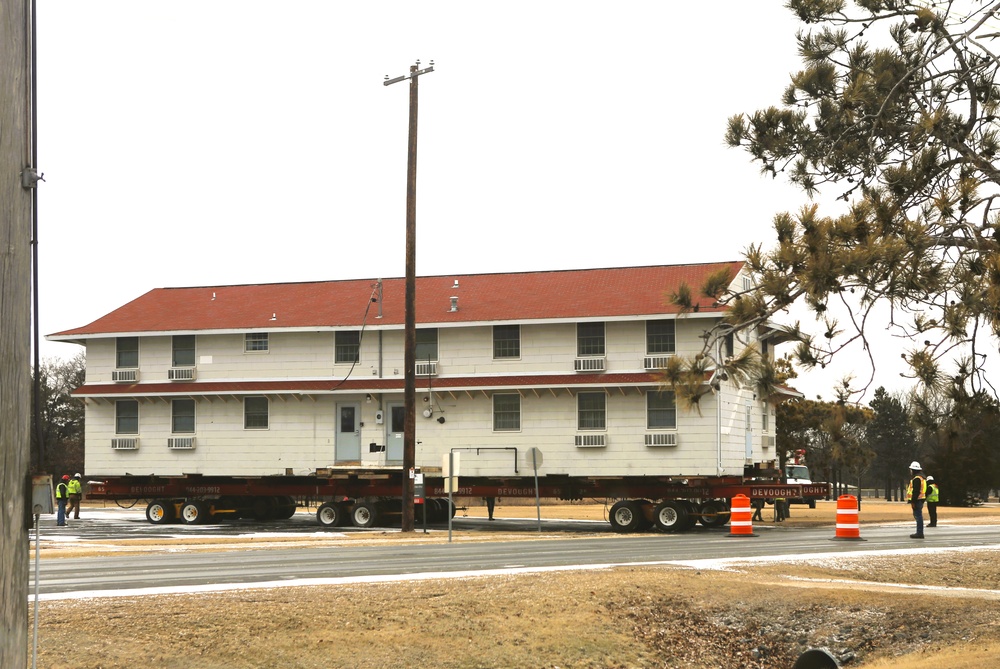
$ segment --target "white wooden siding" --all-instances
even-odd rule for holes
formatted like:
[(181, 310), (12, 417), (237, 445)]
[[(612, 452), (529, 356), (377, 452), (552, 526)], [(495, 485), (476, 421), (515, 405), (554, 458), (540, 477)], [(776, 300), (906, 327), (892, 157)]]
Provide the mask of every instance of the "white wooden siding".
[[(762, 450), (761, 405), (751, 390), (726, 381), (718, 394), (705, 394), (698, 410), (677, 410), (678, 445), (668, 448), (646, 446), (646, 415), (645, 389), (609, 387), (604, 447), (582, 448), (575, 446), (577, 431), (577, 395), (563, 387), (537, 390), (521, 389), (521, 430), (494, 432), (491, 393), (417, 392), (416, 465), (436, 469), (450, 449), (461, 449), (463, 475), (500, 476), (531, 475), (525, 452), (535, 446), (545, 457), (540, 473), (580, 476), (741, 474), (745, 463), (745, 406), (751, 405), (752, 462), (774, 457), (774, 450)], [(386, 446), (389, 420), (377, 425), (374, 412), (402, 399), (402, 393), (374, 394), (373, 402), (365, 402), (365, 393), (269, 394), (269, 429), (244, 430), (242, 396), (196, 396), (196, 433), (194, 450), (169, 449), (171, 410), (169, 398), (144, 398), (140, 401), (139, 448), (134, 451), (113, 450), (115, 401), (89, 398), (86, 403), (86, 470), (89, 475), (158, 474), (248, 475), (307, 474), (335, 464), (337, 403), (356, 402), (361, 410), (360, 451), (363, 466), (384, 466), (386, 453), (368, 445)], [(244, 334), (198, 334), (196, 340), (197, 381), (345, 378), (352, 365), (334, 363), (334, 332), (270, 332), (268, 353), (244, 353)], [(442, 327), (438, 332), (439, 384), (451, 376), (573, 373), (576, 345), (576, 323), (522, 323), (520, 358), (493, 360), (492, 325)], [(359, 362), (351, 372), (352, 378), (404, 378), (402, 329), (382, 330), (381, 370), (379, 366), (379, 331), (369, 328), (362, 337)], [(645, 319), (606, 323), (607, 372), (642, 372), (646, 345)], [(140, 338), (140, 383), (165, 383), (171, 365), (172, 339), (169, 335)], [(115, 361), (115, 338), (87, 341), (87, 384), (110, 383)], [(689, 357), (702, 349), (701, 334), (717, 321), (716, 317), (679, 317), (676, 321), (676, 354)], [(435, 411), (427, 420), (420, 413), (429, 404)]]

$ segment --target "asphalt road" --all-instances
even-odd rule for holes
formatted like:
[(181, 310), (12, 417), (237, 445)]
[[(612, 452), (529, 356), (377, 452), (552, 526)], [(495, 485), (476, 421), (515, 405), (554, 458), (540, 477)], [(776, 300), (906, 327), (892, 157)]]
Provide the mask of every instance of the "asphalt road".
[[(306, 580), (372, 579), (403, 576), (431, 577), (502, 570), (528, 570), (644, 564), (694, 560), (876, 551), (890, 551), (974, 547), (1000, 547), (996, 526), (944, 525), (928, 530), (924, 541), (909, 539), (910, 524), (862, 527), (862, 541), (833, 540), (833, 528), (755, 527), (756, 537), (731, 537), (728, 528), (713, 529), (699, 528), (683, 534), (659, 534), (615, 535), (604, 522), (542, 521), (546, 539), (474, 543), (394, 544), (233, 551), (202, 553), (154, 553), (124, 557), (48, 558), (40, 560), (39, 593), (47, 598), (73, 594), (124, 594), (128, 591), (173, 588), (184, 590), (219, 585), (281, 583)], [(134, 514), (110, 518), (93, 517), (67, 528), (42, 528), (42, 541), (67, 530), (84, 543), (127, 538), (151, 538), (258, 534), (313, 534), (324, 531), (306, 514), (278, 523), (239, 522), (210, 526), (152, 526)], [(484, 531), (537, 530), (535, 519), (488, 521), (456, 518), (454, 529)], [(32, 559), (30, 593), (34, 593), (34, 563)]]

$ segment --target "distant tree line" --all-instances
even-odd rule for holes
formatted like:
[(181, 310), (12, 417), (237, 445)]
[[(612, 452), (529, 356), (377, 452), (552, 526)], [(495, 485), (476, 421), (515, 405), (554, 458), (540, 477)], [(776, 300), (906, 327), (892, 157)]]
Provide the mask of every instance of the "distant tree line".
[(31, 460), (33, 473), (49, 473), (59, 476), (63, 474), (84, 473), (84, 407), (83, 402), (70, 396), (72, 391), (85, 382), (85, 355), (81, 353), (71, 359), (45, 359), (38, 369), (39, 395), (39, 404), (34, 428), (31, 434)]
[(956, 402), (945, 397), (913, 392), (891, 394), (880, 386), (866, 408), (842, 401), (794, 400), (779, 405), (776, 412), (776, 439), (782, 466), (797, 451), (804, 451), (813, 479), (832, 483), (835, 497), (851, 489), (874, 489), (888, 501), (904, 499), (911, 461), (920, 461), (925, 474), (933, 475), (941, 490), (941, 504), (961, 506), (985, 501), (993, 490), (1000, 490), (1000, 458), (995, 445), (1000, 442), (1000, 403), (990, 395), (978, 392), (971, 400)]

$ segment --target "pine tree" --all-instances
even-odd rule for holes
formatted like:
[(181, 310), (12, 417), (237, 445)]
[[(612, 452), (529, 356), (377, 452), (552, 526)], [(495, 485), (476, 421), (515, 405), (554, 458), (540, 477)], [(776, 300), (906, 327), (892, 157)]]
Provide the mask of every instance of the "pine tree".
[[(908, 344), (902, 354), (916, 379), (932, 389), (956, 388), (956, 398), (970, 396), (987, 384), (982, 371), (986, 352), (995, 348), (1000, 325), (1000, 170), (993, 164), (1000, 149), (1000, 89), (995, 82), (1000, 61), (1000, 18), (994, 18), (995, 3), (976, 0), (941, 2), (913, 0), (791, 0), (786, 4), (805, 24), (796, 37), (803, 62), (777, 106), (730, 118), (725, 140), (749, 153), (765, 174), (789, 179), (811, 197), (821, 191), (845, 200), (845, 213), (822, 215), (815, 204), (775, 216), (776, 247), (751, 246), (745, 254), (756, 286), (748, 292), (719, 294), (718, 299), (731, 307), (727, 320), (706, 340), (705, 355), (710, 357), (714, 340), (738, 331), (750, 342), (762, 326), (794, 303), (805, 303), (822, 327), (811, 335), (790, 327), (785, 337), (797, 339), (796, 364), (825, 366), (848, 341), (866, 340), (872, 326), (906, 337)], [(891, 305), (891, 322), (871, 322), (875, 305)], [(849, 317), (843, 325), (832, 314), (846, 308)]]

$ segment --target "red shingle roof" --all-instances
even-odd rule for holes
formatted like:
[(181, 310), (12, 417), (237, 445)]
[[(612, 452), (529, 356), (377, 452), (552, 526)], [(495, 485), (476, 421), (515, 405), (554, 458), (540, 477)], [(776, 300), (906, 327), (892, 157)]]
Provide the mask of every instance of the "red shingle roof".
[[(733, 278), (743, 266), (742, 261), (704, 264), (420, 277), (416, 280), (416, 323), (511, 322), (545, 319), (581, 319), (678, 313), (678, 308), (669, 303), (668, 295), (686, 282), (702, 312), (719, 311), (711, 299), (700, 296), (699, 290), (707, 276), (724, 269)], [(362, 324), (401, 325), (404, 321), (405, 279), (383, 279), (382, 318), (375, 320), (380, 305), (369, 302), (375, 295), (375, 279), (154, 289), (88, 325), (48, 335), (53, 339), (72, 339), (76, 336), (125, 333), (328, 327), (358, 327)], [(450, 311), (452, 297), (458, 297), (458, 311)]]

